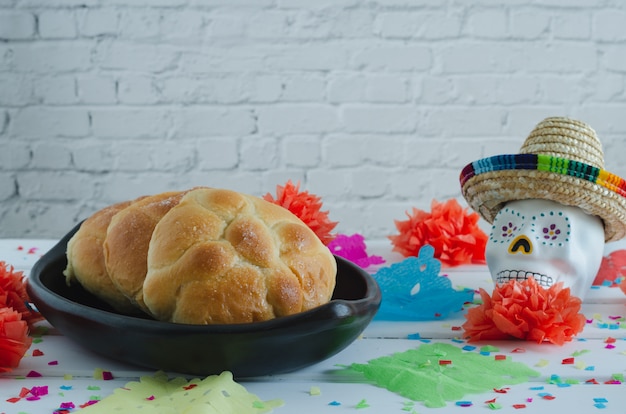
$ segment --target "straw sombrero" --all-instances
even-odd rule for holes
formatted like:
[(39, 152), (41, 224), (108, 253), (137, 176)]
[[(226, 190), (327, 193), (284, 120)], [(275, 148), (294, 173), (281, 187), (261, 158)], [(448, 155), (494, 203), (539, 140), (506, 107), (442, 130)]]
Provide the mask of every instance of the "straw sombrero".
[(584, 122), (562, 117), (553, 117), (541, 121), (530, 134), (522, 146), (519, 154), (498, 155), (482, 159), (469, 164), (463, 168), (460, 177), (462, 192), (469, 205), (491, 224), (500, 209), (509, 201), (528, 199), (546, 199), (581, 208), (588, 214), (599, 216), (604, 223), (606, 241), (614, 241), (626, 237), (626, 180), (604, 170), (604, 158), (601, 144), (594, 130)]

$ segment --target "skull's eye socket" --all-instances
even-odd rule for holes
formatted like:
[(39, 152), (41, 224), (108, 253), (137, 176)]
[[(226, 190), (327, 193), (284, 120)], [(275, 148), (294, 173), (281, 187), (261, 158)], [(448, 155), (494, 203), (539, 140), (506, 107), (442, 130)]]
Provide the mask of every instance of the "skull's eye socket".
[(532, 225), (531, 229), (536, 241), (545, 245), (552, 246), (562, 246), (569, 241), (570, 229), (569, 218), (561, 211), (546, 211), (532, 217)]
[(496, 243), (509, 243), (520, 233), (524, 225), (525, 216), (520, 213), (512, 209), (505, 207), (499, 211), (494, 220), (489, 241)]

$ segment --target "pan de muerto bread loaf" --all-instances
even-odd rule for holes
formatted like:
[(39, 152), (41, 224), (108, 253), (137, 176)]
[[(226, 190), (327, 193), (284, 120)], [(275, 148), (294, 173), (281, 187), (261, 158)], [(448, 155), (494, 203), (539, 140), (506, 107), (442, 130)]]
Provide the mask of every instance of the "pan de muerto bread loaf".
[(329, 249), (324, 245), (310, 228), (288, 210), (259, 198), (227, 190), (200, 188), (187, 192), (178, 203), (168, 211), (154, 227), (148, 251), (147, 272), (143, 285), (143, 300), (146, 307), (156, 319), (180, 323), (199, 324), (242, 323), (261, 321), (305, 311), (328, 302), (334, 290), (336, 273), (336, 262)]
[(86, 290), (108, 303), (120, 312), (127, 313), (136, 312), (136, 308), (126, 296), (122, 294), (112, 282), (107, 271), (103, 251), (103, 243), (106, 237), (108, 226), (113, 216), (133, 203), (132, 201), (126, 201), (109, 206), (98, 211), (83, 222), (78, 230), (68, 242), (66, 253), (68, 264), (64, 272), (68, 285), (78, 281)]
[(103, 246), (104, 250), (106, 269), (111, 280), (117, 289), (143, 311), (149, 313), (143, 302), (143, 285), (147, 270), (147, 258), (149, 245), (155, 226), (168, 211), (180, 201), (185, 192), (175, 191), (162, 193), (146, 197), (128, 206), (113, 216), (107, 230)]

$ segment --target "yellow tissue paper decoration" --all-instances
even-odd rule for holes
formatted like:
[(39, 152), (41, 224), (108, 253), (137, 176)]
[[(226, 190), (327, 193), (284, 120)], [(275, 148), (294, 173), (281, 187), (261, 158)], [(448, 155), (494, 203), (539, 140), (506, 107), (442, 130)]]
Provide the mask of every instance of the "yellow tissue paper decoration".
[(158, 371), (154, 376), (145, 376), (140, 378), (139, 382), (134, 381), (127, 383), (124, 387), (116, 389), (113, 394), (97, 403), (83, 409), (80, 413), (92, 414), (131, 413), (153, 414), (259, 414), (272, 412), (274, 408), (284, 405), (282, 400), (261, 401), (257, 396), (248, 392), (244, 387), (233, 380), (232, 373), (226, 371), (219, 375), (213, 375), (201, 380), (195, 379), (188, 381), (183, 378), (168, 379), (167, 374)]

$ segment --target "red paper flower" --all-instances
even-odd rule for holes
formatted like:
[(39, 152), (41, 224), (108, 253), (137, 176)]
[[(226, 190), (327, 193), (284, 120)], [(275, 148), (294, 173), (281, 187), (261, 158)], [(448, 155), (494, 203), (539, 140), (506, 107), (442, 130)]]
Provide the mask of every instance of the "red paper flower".
[(0, 309), (0, 372), (7, 372), (18, 366), (22, 358), (32, 343), (32, 338), (28, 336), (28, 325), (26, 321), (22, 320), (22, 314), (9, 307), (4, 307)]
[(421, 247), (427, 244), (432, 246), (435, 250), (434, 257), (439, 259), (443, 265), (450, 266), (473, 263), (480, 264), (485, 263), (485, 248), (488, 237), (478, 226), (479, 215), (475, 213), (467, 214), (467, 209), (463, 209), (455, 199), (451, 199), (444, 203), (440, 203), (435, 200), (432, 201), (430, 213), (414, 208), (411, 215), (407, 211), (408, 221), (394, 221), (399, 234), (389, 237), (393, 245), (393, 251), (397, 252), (406, 257), (417, 256)]
[(538, 342), (549, 342), (560, 345), (570, 340), (585, 327), (585, 318), (579, 311), (581, 307), (581, 299), (570, 295), (570, 288), (562, 288), (562, 283), (558, 283), (546, 289), (540, 286), (532, 277), (522, 282), (512, 281), (495, 287), (492, 297), (483, 289), (479, 290), (484, 304), (468, 310), (466, 317), (467, 321), (463, 325), (465, 336), (470, 341), (507, 339), (515, 338)]
[(28, 304), (30, 301), (26, 289), (26, 285), (27, 281), (22, 272), (16, 272), (13, 267), (8, 265), (4, 262), (0, 260), (0, 308), (9, 307), (21, 314), (21, 319), (27, 322), (30, 327), (36, 322), (43, 319), (42, 315), (29, 307)]
[(308, 227), (312, 229), (323, 243), (327, 245), (336, 237), (330, 233), (338, 223), (329, 220), (328, 215), (328, 211), (321, 211), (322, 203), (320, 197), (311, 194), (307, 191), (299, 192), (299, 185), (294, 185), (290, 180), (283, 186), (277, 186), (277, 195), (275, 200), (269, 192), (263, 197), (265, 200), (281, 206), (287, 209), (303, 221)]

